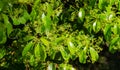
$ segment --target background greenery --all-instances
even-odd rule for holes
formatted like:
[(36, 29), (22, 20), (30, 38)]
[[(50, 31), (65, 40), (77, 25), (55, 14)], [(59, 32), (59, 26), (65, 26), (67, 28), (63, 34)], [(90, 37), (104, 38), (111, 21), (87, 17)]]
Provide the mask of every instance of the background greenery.
[(120, 68), (120, 57), (119, 53), (120, 49), (120, 37), (119, 39), (120, 33), (120, 0), (0, 0), (0, 70), (119, 70)]

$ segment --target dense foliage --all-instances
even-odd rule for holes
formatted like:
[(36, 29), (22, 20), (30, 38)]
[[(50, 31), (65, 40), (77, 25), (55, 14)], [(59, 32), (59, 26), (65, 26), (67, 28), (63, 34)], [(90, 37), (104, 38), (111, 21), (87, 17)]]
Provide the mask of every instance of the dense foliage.
[[(93, 64), (97, 62), (100, 58), (101, 56), (98, 54), (104, 50), (113, 54), (120, 51), (120, 37), (119, 39), (120, 31), (120, 0), (0, 0), (0, 69), (15, 70), (69, 70), (74, 70), (80, 67), (74, 66), (77, 62), (83, 64), (91, 63)], [(107, 47), (109, 51), (106, 50)]]

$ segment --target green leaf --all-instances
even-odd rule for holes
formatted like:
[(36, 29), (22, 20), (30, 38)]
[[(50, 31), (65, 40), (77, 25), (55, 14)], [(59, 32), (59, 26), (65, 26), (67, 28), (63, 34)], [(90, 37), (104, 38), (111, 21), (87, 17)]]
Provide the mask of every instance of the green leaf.
[(118, 35), (117, 37), (113, 38), (111, 42), (110, 43), (109, 51), (112, 53), (116, 52), (115, 51), (115, 46), (116, 44), (120, 39)]
[(110, 41), (110, 45), (115, 45), (119, 40), (120, 39), (118, 35), (117, 37), (113, 38), (111, 42)]
[(110, 5), (112, 6), (114, 4), (115, 0), (110, 0)]
[(55, 65), (56, 64), (50, 63), (47, 68), (47, 70), (56, 70)]
[(15, 25), (20, 25), (20, 23), (18, 19), (14, 17), (12, 17), (13, 23)]
[(49, 43), (51, 43), (46, 39), (42, 37), (40, 39), (45, 46), (49, 47)]
[(68, 48), (71, 54), (74, 54), (76, 50), (76, 49), (73, 43), (69, 40), (68, 41)]
[(26, 23), (26, 19), (23, 17), (19, 17), (19, 19), (18, 19), (21, 24), (25, 24)]
[(36, 20), (37, 15), (36, 10), (35, 12), (34, 8), (30, 14), (30, 20), (34, 22), (35, 18)]
[(35, 61), (34, 56), (35, 55), (31, 55), (30, 58), (30, 65), (33, 66), (34, 66)]
[(47, 53), (46, 55), (46, 52), (45, 47), (42, 45), (41, 45), (38, 43), (35, 47), (34, 51), (35, 57), (39, 59), (39, 57), (41, 61), (45, 61)]
[(118, 11), (120, 11), (120, 0), (118, 3)]
[(42, 22), (44, 23), (45, 31), (48, 32), (51, 30), (51, 24), (52, 22), (50, 16), (45, 16), (44, 12), (42, 15)]
[(118, 32), (118, 25), (117, 27), (116, 23), (112, 29), (114, 34), (117, 34)]
[(101, 27), (101, 23), (97, 21), (96, 20), (93, 24), (93, 31), (96, 33), (100, 31)]
[(28, 10), (25, 10), (23, 16), (26, 20), (29, 20), (30, 18), (30, 16), (28, 12), (26, 11)]
[(4, 26), (0, 25), (0, 44), (3, 44), (7, 41), (6, 32), (4, 29)]
[(6, 54), (6, 50), (4, 48), (0, 48), (0, 59), (2, 59)]
[(103, 9), (103, 6), (104, 0), (99, 0), (99, 1), (98, 5), (99, 9)]
[(55, 51), (57, 50), (51, 49), (50, 50), (50, 54), (49, 52), (50, 58), (54, 60), (57, 52)]
[(40, 48), (40, 57), (41, 61), (45, 61), (45, 60), (47, 56), (47, 55), (46, 51), (45, 46), (41, 45)]
[(83, 21), (85, 17), (85, 12), (83, 8), (80, 8), (78, 15), (79, 19), (83, 22)]
[(52, 7), (48, 2), (47, 4), (47, 16), (51, 17), (50, 16), (52, 15), (53, 11)]
[(34, 51), (35, 57), (40, 58), (40, 47), (39, 42), (35, 47)]
[(92, 62), (93, 63), (98, 60), (99, 56), (97, 51), (95, 51), (95, 49), (91, 47), (90, 48), (90, 54)]
[(86, 51), (85, 50), (81, 50), (79, 53), (79, 62), (82, 63), (86, 63), (86, 57), (87, 59)]
[(111, 25), (109, 24), (108, 23), (105, 27), (104, 32), (104, 36), (106, 40), (106, 41), (110, 41), (111, 37)]
[(62, 45), (60, 48), (60, 51), (64, 60), (67, 61), (69, 60), (69, 56), (67, 52), (63, 47)]
[(24, 48), (22, 52), (22, 56), (26, 56), (28, 52), (29, 52), (34, 45), (34, 43), (32, 41), (28, 43)]
[(4, 23), (6, 27), (7, 31), (7, 35), (9, 36), (9, 35), (13, 30), (12, 24), (10, 23), (7, 15), (3, 14), (2, 14), (4, 19)]

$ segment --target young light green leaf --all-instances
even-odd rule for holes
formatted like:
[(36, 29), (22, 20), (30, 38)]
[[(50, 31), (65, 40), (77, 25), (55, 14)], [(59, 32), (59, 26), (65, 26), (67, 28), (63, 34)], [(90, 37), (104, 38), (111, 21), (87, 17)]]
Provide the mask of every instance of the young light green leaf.
[(97, 51), (95, 51), (95, 49), (91, 47), (90, 48), (90, 54), (92, 62), (93, 63), (98, 60), (99, 56)]
[(27, 54), (31, 49), (34, 45), (34, 43), (32, 41), (28, 43), (24, 48), (22, 52), (22, 56), (28, 55)]

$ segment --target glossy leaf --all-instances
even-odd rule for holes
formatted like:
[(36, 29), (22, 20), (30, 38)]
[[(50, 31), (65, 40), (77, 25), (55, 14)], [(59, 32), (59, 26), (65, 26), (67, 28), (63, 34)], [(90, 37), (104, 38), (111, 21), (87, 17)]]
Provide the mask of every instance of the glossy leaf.
[(94, 48), (90, 47), (90, 54), (92, 62), (93, 63), (98, 60), (99, 56), (98, 53)]
[(83, 8), (80, 8), (78, 15), (79, 19), (83, 22), (83, 21), (85, 17), (85, 12)]
[(40, 52), (39, 50), (40, 54), (40, 57), (41, 61), (45, 61), (46, 57), (47, 57), (47, 55), (45, 47), (46, 46), (40, 45)]
[(32, 41), (28, 43), (24, 48), (22, 52), (22, 56), (26, 56), (28, 52), (29, 52), (34, 45), (34, 43)]

